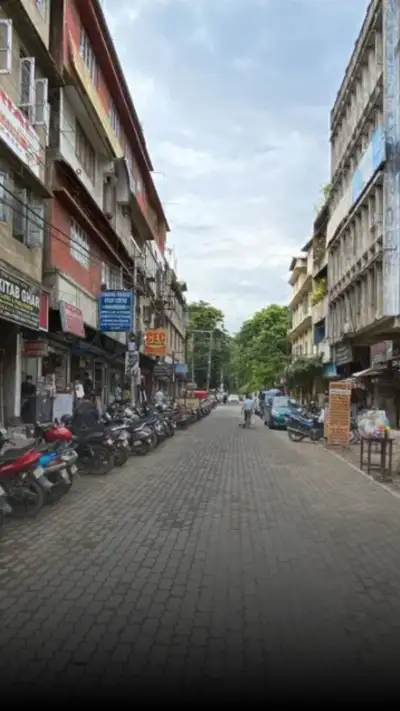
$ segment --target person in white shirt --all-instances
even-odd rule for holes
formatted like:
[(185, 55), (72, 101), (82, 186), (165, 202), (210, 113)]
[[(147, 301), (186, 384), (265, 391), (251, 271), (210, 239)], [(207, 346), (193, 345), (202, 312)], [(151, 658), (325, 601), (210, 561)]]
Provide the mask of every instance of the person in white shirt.
[(245, 427), (251, 423), (251, 418), (253, 413), (254, 407), (254, 401), (250, 394), (246, 394), (246, 395), (245, 399), (243, 403), (242, 412), (244, 412), (244, 421)]
[(165, 402), (165, 395), (162, 389), (161, 389), (155, 393), (155, 401), (157, 405), (163, 405)]

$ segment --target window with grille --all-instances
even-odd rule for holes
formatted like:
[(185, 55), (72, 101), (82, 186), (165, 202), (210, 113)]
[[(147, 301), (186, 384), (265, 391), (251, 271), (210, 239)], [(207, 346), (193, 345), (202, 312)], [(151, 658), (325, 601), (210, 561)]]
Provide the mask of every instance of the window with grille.
[(101, 284), (105, 285), (108, 290), (120, 290), (122, 287), (122, 275), (121, 270), (117, 267), (102, 262)]
[(76, 121), (75, 144), (75, 153), (84, 171), (93, 183), (95, 182), (96, 154), (82, 127), (78, 121)]
[(81, 26), (80, 39), (80, 53), (84, 62), (87, 68), (92, 81), (95, 86), (97, 84), (98, 76), (98, 70), (96, 58), (93, 48), (85, 29)]
[(83, 267), (87, 269), (89, 268), (90, 260), (90, 255), (89, 238), (83, 229), (74, 221), (72, 220), (70, 234), (70, 252), (72, 257)]
[(109, 111), (109, 117), (111, 125), (116, 136), (119, 137), (120, 133), (120, 121), (118, 113), (116, 107), (111, 101)]

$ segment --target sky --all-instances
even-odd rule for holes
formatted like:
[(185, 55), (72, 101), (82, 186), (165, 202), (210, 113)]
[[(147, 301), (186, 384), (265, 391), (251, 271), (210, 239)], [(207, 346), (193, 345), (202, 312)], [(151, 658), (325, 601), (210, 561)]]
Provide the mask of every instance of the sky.
[(299, 252), (310, 236), (322, 185), (329, 182), (329, 115), (367, 8), (368, 0), (103, 0), (103, 6), (142, 125), (155, 169), (155, 179), (172, 230), (167, 241), (176, 252), (178, 276), (188, 282), (188, 299), (208, 301), (224, 311), (226, 327), (234, 333), (250, 315), (271, 303), (286, 304), (289, 298), (288, 271), (291, 256)]

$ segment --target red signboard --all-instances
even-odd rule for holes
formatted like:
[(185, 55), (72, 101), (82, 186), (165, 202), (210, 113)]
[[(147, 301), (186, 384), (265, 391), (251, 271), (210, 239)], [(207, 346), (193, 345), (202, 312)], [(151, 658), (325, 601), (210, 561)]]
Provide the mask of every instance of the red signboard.
[(160, 328), (158, 329), (152, 329), (147, 331), (145, 337), (145, 355), (161, 356), (166, 356), (167, 337), (165, 329)]
[(48, 332), (49, 328), (48, 320), (49, 316), (49, 297), (47, 293), (41, 291), (40, 302), (39, 327), (39, 330), (43, 331)]
[(48, 344), (42, 340), (23, 340), (23, 355), (26, 357), (35, 358), (44, 357), (48, 355)]
[(69, 333), (82, 338), (86, 337), (82, 311), (76, 307), (64, 301), (60, 301), (59, 306), (62, 329), (65, 333)]

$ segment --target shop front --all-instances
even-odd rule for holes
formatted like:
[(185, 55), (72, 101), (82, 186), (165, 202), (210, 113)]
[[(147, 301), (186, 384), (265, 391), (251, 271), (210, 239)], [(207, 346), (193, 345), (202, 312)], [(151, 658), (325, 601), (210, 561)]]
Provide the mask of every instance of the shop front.
[(25, 351), (25, 338), (27, 334), (33, 342), (40, 338), (41, 332), (45, 332), (47, 325), (44, 315), (46, 311), (47, 297), (39, 285), (22, 277), (6, 265), (0, 264), (0, 420), (7, 425), (12, 425), (18, 423), (21, 411), (21, 384), (27, 375), (32, 375), (33, 380), (37, 381), (39, 356)]

